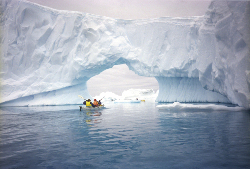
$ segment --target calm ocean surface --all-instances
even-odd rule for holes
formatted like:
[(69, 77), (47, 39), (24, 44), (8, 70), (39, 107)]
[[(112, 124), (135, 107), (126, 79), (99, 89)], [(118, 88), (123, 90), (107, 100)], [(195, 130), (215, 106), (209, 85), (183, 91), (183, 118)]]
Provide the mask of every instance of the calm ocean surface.
[(111, 103), (106, 105), (107, 109), (96, 111), (80, 111), (78, 105), (64, 106), (22, 107), (4, 107), (0, 108), (0, 169), (17, 168), (28, 168), (33, 169), (42, 168), (53, 169), (76, 168), (101, 168), (108, 169), (119, 168), (123, 169), (140, 168), (169, 168), (173, 169), (178, 168), (226, 168), (250, 168), (250, 113), (246, 111), (237, 112), (223, 111), (199, 111), (177, 112), (166, 110), (159, 111), (156, 107), (157, 103), (144, 103), (135, 104), (123, 103), (115, 104)]

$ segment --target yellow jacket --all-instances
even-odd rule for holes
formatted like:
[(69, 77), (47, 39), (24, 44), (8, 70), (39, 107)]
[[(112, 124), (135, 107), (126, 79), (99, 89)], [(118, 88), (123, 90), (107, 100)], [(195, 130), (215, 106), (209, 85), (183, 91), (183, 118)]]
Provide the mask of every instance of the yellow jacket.
[(90, 101), (86, 101), (86, 105), (87, 107), (92, 106)]

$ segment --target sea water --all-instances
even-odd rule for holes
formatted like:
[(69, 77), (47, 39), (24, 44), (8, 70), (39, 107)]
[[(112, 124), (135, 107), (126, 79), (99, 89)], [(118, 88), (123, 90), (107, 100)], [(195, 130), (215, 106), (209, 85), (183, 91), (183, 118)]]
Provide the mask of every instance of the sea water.
[(32, 169), (37, 168), (59, 169), (68, 168), (123, 168), (146, 168), (150, 169), (155, 168), (232, 168), (250, 168), (250, 113), (246, 111), (234, 112), (236, 111), (208, 111), (204, 110), (200, 111), (184, 111), (158, 110), (155, 103), (135, 103), (110, 103), (106, 105), (107, 109), (102, 109), (95, 111), (80, 111), (79, 105), (61, 106), (23, 107), (4, 107), (0, 108), (1, 113), (0, 144), (0, 169), (15, 168), (28, 168)]

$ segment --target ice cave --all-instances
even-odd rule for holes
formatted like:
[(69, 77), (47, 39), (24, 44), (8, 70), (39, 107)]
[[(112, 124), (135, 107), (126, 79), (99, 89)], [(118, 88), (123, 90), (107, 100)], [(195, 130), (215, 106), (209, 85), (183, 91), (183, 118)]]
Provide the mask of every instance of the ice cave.
[(24, 0), (1, 0), (1, 8), (3, 12), (1, 16), (1, 44), (2, 48), (1, 53), (1, 106), (22, 106), (75, 104), (82, 101), (76, 96), (80, 94), (86, 98), (91, 97), (88, 92), (86, 83), (90, 78), (115, 65), (126, 64), (130, 69), (140, 76), (155, 77), (159, 84), (159, 94), (155, 102), (217, 102), (237, 104), (246, 108), (250, 107), (250, 67), (249, 51), (250, 39), (249, 33), (250, 1), (212, 1), (204, 16), (199, 16), (180, 18), (166, 17), (149, 19), (129, 20), (116, 19), (85, 13), (57, 10), (31, 3)]

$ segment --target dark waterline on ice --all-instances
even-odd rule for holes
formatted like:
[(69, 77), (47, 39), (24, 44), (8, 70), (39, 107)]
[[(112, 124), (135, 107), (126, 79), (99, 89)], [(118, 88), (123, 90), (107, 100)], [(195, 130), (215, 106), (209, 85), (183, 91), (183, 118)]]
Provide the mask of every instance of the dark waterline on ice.
[(184, 111), (158, 110), (155, 103), (145, 103), (136, 104), (107, 104), (107, 109), (95, 111), (79, 111), (79, 105), (61, 106), (21, 107), (4, 107), (0, 108), (1, 113), (0, 117), (1, 121), (0, 136), (1, 141), (0, 148), (0, 168), (110, 168), (223, 168), (250, 168), (250, 113), (247, 111), (241, 111), (237, 112), (231, 111)]

